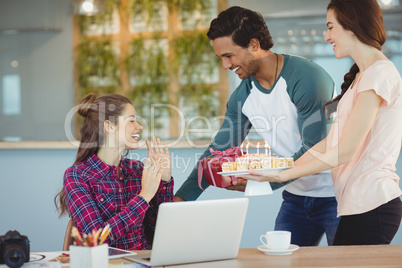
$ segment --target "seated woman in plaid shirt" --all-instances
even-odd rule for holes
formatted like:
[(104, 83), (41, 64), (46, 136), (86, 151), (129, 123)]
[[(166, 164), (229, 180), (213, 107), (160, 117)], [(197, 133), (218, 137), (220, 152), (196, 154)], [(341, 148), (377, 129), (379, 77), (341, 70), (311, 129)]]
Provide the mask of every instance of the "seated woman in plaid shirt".
[(159, 203), (173, 201), (173, 180), (171, 176), (171, 162), (169, 153), (166, 143), (162, 145), (159, 139), (152, 136), (153, 148), (149, 140), (145, 140), (148, 148), (148, 157), (144, 164), (139, 161), (122, 157), (122, 153), (127, 150), (139, 148), (139, 133), (143, 128), (137, 121), (136, 112), (131, 102), (125, 97), (115, 94), (108, 94), (98, 97), (90, 93), (80, 102), (78, 114), (86, 118), (81, 128), (81, 140), (74, 165), (66, 170), (64, 177), (64, 186), (60, 193), (56, 196), (55, 200), (61, 215), (68, 213), (72, 217), (75, 226), (81, 234), (86, 234), (110, 224), (111, 232), (106, 241), (110, 246), (129, 250), (140, 249), (151, 249), (151, 243), (155, 227)]

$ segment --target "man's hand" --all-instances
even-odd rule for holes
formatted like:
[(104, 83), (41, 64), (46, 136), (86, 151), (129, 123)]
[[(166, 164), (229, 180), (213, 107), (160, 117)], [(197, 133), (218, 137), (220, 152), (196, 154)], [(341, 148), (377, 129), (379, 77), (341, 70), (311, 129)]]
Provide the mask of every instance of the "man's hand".
[(226, 187), (224, 188), (228, 190), (239, 191), (244, 192), (247, 184), (247, 180), (244, 179), (239, 177), (238, 179), (237, 177), (237, 181), (233, 181), (233, 185)]

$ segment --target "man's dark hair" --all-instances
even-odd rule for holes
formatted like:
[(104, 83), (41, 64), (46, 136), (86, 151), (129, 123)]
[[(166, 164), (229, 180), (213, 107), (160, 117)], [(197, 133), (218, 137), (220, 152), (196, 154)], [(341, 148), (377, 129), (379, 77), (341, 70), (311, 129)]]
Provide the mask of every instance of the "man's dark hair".
[(270, 50), (273, 46), (273, 41), (265, 21), (260, 13), (237, 6), (229, 8), (218, 15), (218, 17), (212, 20), (207, 35), (210, 40), (213, 40), (221, 37), (232, 36), (232, 39), (235, 44), (244, 48), (247, 48), (252, 38), (258, 39), (263, 50)]

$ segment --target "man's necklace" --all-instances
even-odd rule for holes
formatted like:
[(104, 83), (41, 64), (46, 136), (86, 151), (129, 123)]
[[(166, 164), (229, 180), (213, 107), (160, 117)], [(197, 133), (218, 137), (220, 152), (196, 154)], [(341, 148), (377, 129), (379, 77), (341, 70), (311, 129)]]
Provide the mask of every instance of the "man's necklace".
[(277, 78), (278, 63), (278, 54), (275, 53), (276, 57), (276, 69), (275, 71), (274, 84)]

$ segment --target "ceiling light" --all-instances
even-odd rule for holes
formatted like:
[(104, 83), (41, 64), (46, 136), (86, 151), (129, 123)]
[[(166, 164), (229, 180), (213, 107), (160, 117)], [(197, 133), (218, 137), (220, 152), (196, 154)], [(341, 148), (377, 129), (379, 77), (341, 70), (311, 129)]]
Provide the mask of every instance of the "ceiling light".
[(105, 5), (105, 0), (71, 0), (72, 2), (74, 15), (75, 14), (90, 16), (97, 14), (102, 14), (104, 13)]
[(381, 0), (381, 1), (384, 5), (388, 5), (391, 4), (392, 0)]
[(87, 13), (92, 13), (94, 10), (94, 5), (92, 1), (86, 0), (88, 1), (84, 1), (81, 6), (83, 11)]

